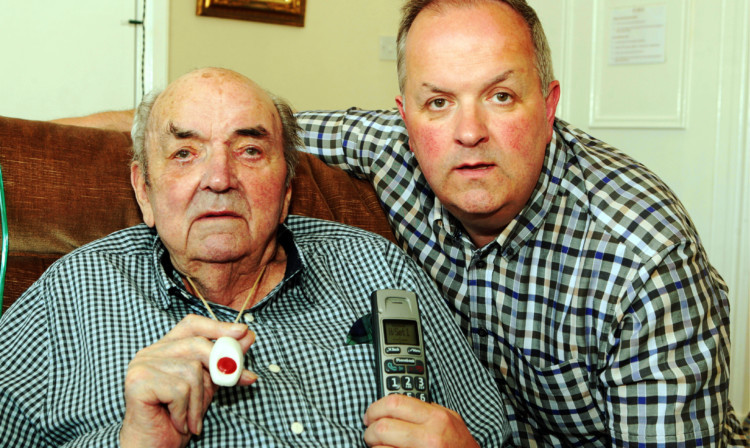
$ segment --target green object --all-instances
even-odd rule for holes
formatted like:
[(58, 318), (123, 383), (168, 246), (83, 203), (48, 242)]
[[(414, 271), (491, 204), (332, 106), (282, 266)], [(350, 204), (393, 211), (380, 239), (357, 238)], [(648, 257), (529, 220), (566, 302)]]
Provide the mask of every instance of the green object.
[(5, 200), (3, 183), (2, 178), (2, 168), (0, 165), (0, 211), (2, 227), (2, 248), (0, 254), (0, 316), (2, 316), (2, 306), (4, 290), (8, 251), (9, 246), (8, 235), (8, 229)]
[(355, 321), (347, 336), (346, 344), (349, 345), (368, 344), (372, 344), (372, 321), (371, 314), (369, 313)]

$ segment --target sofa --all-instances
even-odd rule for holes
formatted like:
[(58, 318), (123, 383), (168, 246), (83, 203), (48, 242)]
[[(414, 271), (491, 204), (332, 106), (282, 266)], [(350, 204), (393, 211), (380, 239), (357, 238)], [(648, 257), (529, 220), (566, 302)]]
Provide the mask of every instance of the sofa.
[[(7, 210), (9, 251), (2, 303), (3, 313), (54, 261), (80, 246), (113, 232), (143, 222), (131, 186), (129, 169), (131, 141), (129, 133), (4, 117), (0, 117), (0, 165), (3, 177)], [(394, 241), (393, 235), (373, 189), (368, 182), (356, 179), (338, 169), (327, 166), (312, 156), (301, 154), (300, 163), (294, 180), (290, 213), (341, 222), (374, 232)]]

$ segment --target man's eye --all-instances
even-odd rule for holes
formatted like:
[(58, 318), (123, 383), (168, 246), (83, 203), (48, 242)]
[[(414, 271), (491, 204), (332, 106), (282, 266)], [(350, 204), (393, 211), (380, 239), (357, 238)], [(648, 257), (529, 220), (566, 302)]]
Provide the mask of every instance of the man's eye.
[(435, 109), (440, 109), (444, 108), (447, 104), (447, 103), (446, 99), (442, 98), (438, 98), (436, 99), (435, 99), (430, 102), (430, 106)]
[(179, 159), (184, 159), (190, 157), (191, 154), (189, 150), (185, 149), (180, 149), (182, 150), (177, 151), (174, 156)]
[(260, 154), (260, 152), (258, 148), (252, 147), (246, 147), (244, 151), (246, 155), (252, 156), (256, 156)]
[(502, 103), (506, 103), (510, 101), (511, 100), (511, 96), (509, 93), (505, 92), (499, 92), (494, 95), (494, 98), (497, 102)]

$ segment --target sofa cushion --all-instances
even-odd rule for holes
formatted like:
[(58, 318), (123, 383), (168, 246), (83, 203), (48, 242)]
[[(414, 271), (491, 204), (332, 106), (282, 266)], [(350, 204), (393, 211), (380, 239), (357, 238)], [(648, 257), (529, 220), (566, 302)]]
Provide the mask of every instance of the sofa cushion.
[[(0, 117), (0, 165), (3, 171), (9, 228), (9, 255), (3, 304), (4, 309), (30, 286), (53, 261), (76, 248), (115, 231), (141, 222), (140, 212), (130, 184), (130, 136), (126, 133), (12, 118)], [(312, 156), (301, 154), (300, 166), (293, 182), (293, 192), (290, 213), (338, 221), (378, 233), (393, 241), (393, 236), (372, 187), (366, 182), (352, 178), (341, 170), (327, 166)]]

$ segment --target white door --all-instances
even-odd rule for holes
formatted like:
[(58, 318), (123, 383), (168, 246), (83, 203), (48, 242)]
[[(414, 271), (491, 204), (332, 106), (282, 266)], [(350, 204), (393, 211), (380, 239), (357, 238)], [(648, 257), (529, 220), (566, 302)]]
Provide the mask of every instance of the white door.
[[(556, 76), (562, 83), (562, 96), (558, 116), (634, 157), (663, 178), (683, 202), (697, 227), (711, 260), (730, 286), (732, 354), (730, 397), (738, 411), (747, 413), (750, 408), (750, 357), (747, 349), (750, 290), (748, 210), (743, 209), (743, 195), (750, 194), (746, 171), (750, 148), (747, 138), (748, 118), (748, 48), (750, 21), (750, 0), (529, 0), (543, 22), (552, 49)], [(629, 47), (621, 46), (622, 39), (630, 40)]]
[[(129, 22), (143, 20), (142, 0), (85, 0), (67, 1), (33, 0), (17, 1), (1, 0), (0, 8), (0, 115), (40, 120), (82, 115), (105, 110), (133, 108), (144, 90), (149, 91), (156, 81), (161, 85), (166, 77), (166, 42), (157, 42), (158, 55), (154, 53), (153, 35), (163, 39), (166, 34), (166, 0), (149, 1), (146, 55), (142, 54), (143, 27)], [(153, 15), (154, 8), (160, 8), (159, 14)], [(155, 27), (153, 17), (161, 23)], [(147, 62), (141, 70), (141, 60)]]

